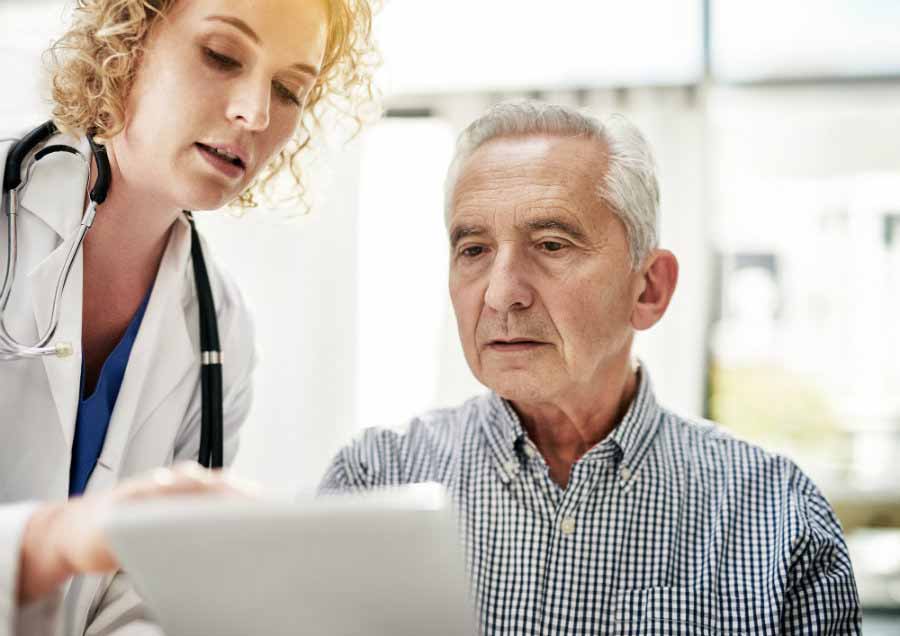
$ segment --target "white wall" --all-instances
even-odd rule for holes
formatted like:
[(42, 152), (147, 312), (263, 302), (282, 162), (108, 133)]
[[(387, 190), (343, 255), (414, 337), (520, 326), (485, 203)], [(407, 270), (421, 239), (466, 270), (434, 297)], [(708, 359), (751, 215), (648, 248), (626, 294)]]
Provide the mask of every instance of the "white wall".
[(255, 375), (255, 397), (234, 469), (239, 473), (284, 493), (314, 486), (332, 456), (354, 428), (357, 407), (354, 397), (357, 348), (356, 333), (356, 245), (358, 146), (350, 146), (327, 162), (333, 170), (318, 180), (320, 204), (308, 215), (290, 217), (283, 211), (256, 210), (238, 218), (223, 212), (199, 214), (199, 224), (216, 256), (234, 276), (253, 309), (260, 363)]
[(18, 133), (35, 126), (49, 118), (50, 111), (47, 100), (46, 78), (40, 54), (62, 30), (64, 24), (62, 3), (56, 1), (34, 2), (8, 1), (0, 4), (0, 74), (3, 78), (4, 86), (0, 103), (0, 137)]

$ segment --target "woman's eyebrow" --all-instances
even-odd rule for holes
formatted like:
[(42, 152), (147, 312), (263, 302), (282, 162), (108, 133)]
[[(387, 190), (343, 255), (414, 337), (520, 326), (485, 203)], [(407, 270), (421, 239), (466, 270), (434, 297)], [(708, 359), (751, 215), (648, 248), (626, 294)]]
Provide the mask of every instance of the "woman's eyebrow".
[[(261, 39), (253, 29), (244, 21), (237, 17), (224, 15), (211, 15), (206, 18), (207, 21), (219, 21), (230, 25), (238, 29), (253, 41), (257, 45), (261, 44)], [(291, 68), (310, 75), (315, 78), (319, 75), (320, 69), (312, 65), (304, 63), (298, 63), (291, 66)]]

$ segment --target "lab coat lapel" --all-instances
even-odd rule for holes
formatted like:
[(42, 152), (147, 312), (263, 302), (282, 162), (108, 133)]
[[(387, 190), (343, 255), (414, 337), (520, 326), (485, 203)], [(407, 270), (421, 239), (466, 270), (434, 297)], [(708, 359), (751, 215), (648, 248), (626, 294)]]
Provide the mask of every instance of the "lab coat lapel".
[[(120, 480), (129, 441), (155, 410), (187, 376), (199, 368), (199, 354), (195, 355), (185, 316), (185, 280), (190, 251), (189, 227), (182, 218), (174, 226), (159, 268), (145, 313), (131, 352), (100, 456), (87, 484), (86, 493), (108, 491)], [(73, 633), (82, 633), (98, 592), (108, 580), (101, 577), (81, 577), (74, 615), (78, 623)], [(182, 422), (171, 422), (174, 432)]]
[[(80, 385), (81, 362), (82, 280), (82, 260), (80, 252), (75, 261), (60, 302), (59, 323), (51, 343), (70, 343), (73, 347), (73, 354), (66, 357), (46, 356), (41, 357), (68, 449), (72, 447)], [(38, 333), (43, 333), (50, 322), (53, 298), (59, 274), (63, 266), (70, 241), (66, 241), (50, 254), (28, 277), (37, 329)]]
[(199, 368), (199, 354), (195, 353), (185, 317), (184, 298), (186, 271), (190, 250), (190, 234), (185, 222), (179, 220), (173, 227), (166, 250), (160, 265), (148, 305), (132, 349), (98, 464), (88, 484), (88, 491), (105, 489), (117, 481), (127, 444), (154, 410), (195, 367)]
[[(81, 219), (87, 175), (86, 171), (73, 170), (73, 156), (65, 153), (55, 153), (42, 160), (40, 168), (34, 171), (30, 182), (21, 199), (21, 205), (52, 228), (64, 240), (27, 275), (38, 334), (42, 334), (50, 323), (53, 299), (58, 279)], [(67, 357), (43, 356), (42, 360), (65, 439), (70, 449), (72, 444), (80, 385), (81, 360), (82, 278), (82, 257), (80, 249), (75, 259), (60, 302), (60, 321), (51, 343), (69, 342), (74, 346), (73, 354)], [(28, 242), (24, 236), (20, 238), (23, 246)], [(67, 138), (64, 143), (77, 143)]]

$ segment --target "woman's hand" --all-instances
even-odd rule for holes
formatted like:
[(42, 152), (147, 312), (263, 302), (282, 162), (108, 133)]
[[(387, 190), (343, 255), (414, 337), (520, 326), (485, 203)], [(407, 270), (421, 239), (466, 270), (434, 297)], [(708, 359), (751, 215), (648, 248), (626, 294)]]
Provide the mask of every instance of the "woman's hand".
[(153, 498), (186, 495), (202, 495), (247, 497), (253, 494), (251, 488), (228, 477), (220, 471), (209, 471), (192, 462), (177, 465), (171, 468), (158, 468), (147, 476), (126, 481), (108, 492), (75, 498), (63, 503), (47, 504), (36, 511), (26, 525), (22, 539), (18, 589), (18, 604), (23, 605), (45, 596), (68, 578), (76, 574), (113, 572), (119, 567), (103, 533), (101, 523), (111, 509), (119, 504)]

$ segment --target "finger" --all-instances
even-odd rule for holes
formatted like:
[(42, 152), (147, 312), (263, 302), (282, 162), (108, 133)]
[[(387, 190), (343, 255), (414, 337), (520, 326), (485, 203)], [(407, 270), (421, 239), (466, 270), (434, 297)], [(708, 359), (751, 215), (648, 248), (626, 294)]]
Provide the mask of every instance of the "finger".
[(236, 476), (221, 469), (207, 469), (194, 462), (183, 462), (173, 466), (172, 469), (176, 474), (195, 479), (205, 484), (212, 490), (219, 490), (233, 494), (253, 498), (259, 498), (262, 494), (262, 489), (259, 484), (250, 480)]
[(160, 469), (155, 470), (148, 475), (125, 482), (114, 491), (114, 500), (134, 500), (154, 497), (201, 492), (209, 488), (207, 484), (199, 479), (174, 472), (170, 469)]
[(171, 471), (176, 474), (204, 481), (208, 481), (213, 478), (222, 474), (221, 469), (212, 469), (206, 468), (195, 462), (181, 462), (171, 467)]
[(239, 496), (245, 498), (258, 498), (261, 490), (258, 486), (247, 481), (237, 479), (218, 470), (214, 471), (207, 470), (195, 464), (191, 465), (184, 464), (171, 468), (158, 468), (145, 477), (122, 484), (118, 489), (116, 500), (134, 500), (157, 497), (206, 494)]

